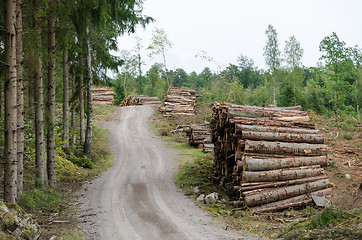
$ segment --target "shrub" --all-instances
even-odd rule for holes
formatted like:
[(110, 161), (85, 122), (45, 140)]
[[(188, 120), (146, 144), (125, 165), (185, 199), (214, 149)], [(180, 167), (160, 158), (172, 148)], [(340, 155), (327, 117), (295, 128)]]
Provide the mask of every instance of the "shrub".
[(80, 167), (92, 169), (94, 166), (94, 164), (91, 159), (87, 158), (70, 157), (69, 160), (70, 161), (74, 164)]

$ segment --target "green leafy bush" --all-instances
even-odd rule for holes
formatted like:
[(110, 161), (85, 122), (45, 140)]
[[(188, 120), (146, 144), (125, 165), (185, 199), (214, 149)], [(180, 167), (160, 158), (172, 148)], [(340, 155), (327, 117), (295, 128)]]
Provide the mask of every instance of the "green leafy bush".
[(94, 166), (94, 164), (91, 159), (87, 158), (70, 157), (69, 160), (70, 161), (74, 164), (80, 167), (92, 169)]

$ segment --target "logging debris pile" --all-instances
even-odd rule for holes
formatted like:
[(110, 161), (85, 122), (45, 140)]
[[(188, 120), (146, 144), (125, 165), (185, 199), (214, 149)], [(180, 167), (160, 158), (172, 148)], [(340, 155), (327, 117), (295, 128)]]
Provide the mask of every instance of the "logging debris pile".
[(185, 115), (192, 116), (194, 115), (196, 103), (195, 104), (196, 96), (196, 90), (192, 89), (185, 89), (173, 87), (171, 87), (168, 91), (164, 101), (164, 107), (161, 107), (160, 111), (163, 112), (165, 116), (176, 115)]
[(94, 104), (113, 105), (114, 99), (113, 93), (113, 89), (112, 88), (104, 87), (93, 87), (93, 102)]
[(210, 124), (192, 124), (186, 133), (186, 134), (189, 138), (189, 144), (192, 146), (197, 146), (203, 150), (203, 152), (208, 153), (213, 152), (214, 146), (213, 142), (212, 144), (211, 141), (211, 129)]
[(151, 97), (143, 95), (129, 95), (124, 99), (120, 105), (122, 106), (141, 105), (159, 105), (163, 103), (156, 97)]
[[(299, 106), (284, 108), (269, 108), (237, 105), (225, 103), (215, 103), (212, 108), (211, 126), (212, 130), (212, 141), (215, 145), (214, 180), (229, 190), (239, 198), (239, 203), (243, 202), (251, 211), (263, 212), (279, 210), (302, 205), (313, 201), (311, 197), (331, 195), (332, 186), (322, 167), (327, 166), (327, 147), (324, 143), (324, 138), (315, 128), (314, 124), (309, 122), (308, 114)], [(240, 195), (235, 192), (239, 191)]]

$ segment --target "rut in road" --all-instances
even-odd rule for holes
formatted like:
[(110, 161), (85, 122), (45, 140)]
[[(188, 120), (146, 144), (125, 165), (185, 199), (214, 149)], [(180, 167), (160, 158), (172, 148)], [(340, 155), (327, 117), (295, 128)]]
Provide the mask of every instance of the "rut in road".
[(109, 129), (112, 141), (112, 149), (115, 155), (114, 164), (107, 172), (85, 186), (80, 199), (84, 213), (90, 215), (85, 219), (86, 223), (84, 227), (90, 239), (122, 239), (126, 240), (133, 239), (178, 239), (250, 239), (250, 237), (231, 230), (227, 230), (195, 205), (192, 201), (179, 192), (173, 181), (173, 174), (178, 163), (172, 156), (172, 154), (157, 137), (153, 135), (149, 127), (154, 108), (146, 106), (121, 107), (114, 115), (111, 121), (107, 122), (105, 127)]

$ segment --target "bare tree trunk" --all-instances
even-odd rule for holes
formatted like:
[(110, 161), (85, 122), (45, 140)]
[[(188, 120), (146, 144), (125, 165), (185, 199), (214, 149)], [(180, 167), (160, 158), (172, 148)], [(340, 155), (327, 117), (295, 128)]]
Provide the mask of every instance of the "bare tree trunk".
[(35, 133), (36, 137), (35, 142), (35, 148), (36, 152), (35, 156), (36, 160), (36, 185), (42, 187), (46, 186), (47, 180), (46, 157), (46, 145), (44, 133), (44, 99), (43, 90), (42, 67), (41, 38), (41, 29), (40, 18), (38, 12), (40, 8), (38, 0), (33, 1), (34, 10), (33, 14), (34, 28), (36, 35), (34, 47), (35, 62), (34, 75), (35, 101)]
[(4, 130), (5, 134), (4, 141), (5, 139), (4, 150), (5, 169), (4, 178), (4, 200), (7, 202), (16, 204), (17, 200), (17, 143), (16, 139), (17, 135), (17, 109), (16, 105), (17, 95), (17, 86), (16, 63), (16, 0), (5, 0), (5, 17), (4, 21), (5, 25), (5, 40), (4, 44), (5, 52), (5, 83), (4, 87), (5, 107), (4, 115), (5, 119)]
[(276, 108), (277, 105), (276, 100), (276, 80), (274, 75), (273, 77), (273, 84), (274, 82), (273, 91), (273, 104)]
[(167, 72), (166, 59), (166, 58), (164, 50), (163, 49), (162, 53), (164, 65), (165, 69), (166, 79), (167, 84), (170, 89), (171, 86), (171, 82), (170, 84)]
[(141, 39), (138, 37), (136, 37), (136, 45), (137, 59), (138, 75), (137, 80), (138, 78), (138, 94), (142, 94), (143, 90), (142, 83), (142, 68), (141, 51)]
[(47, 163), (48, 183), (50, 188), (55, 188), (56, 184), (56, 161), (55, 126), (55, 92), (56, 88), (55, 73), (55, 57), (54, 59), (55, 51), (55, 23), (54, 12), (55, 4), (54, 0), (49, 0), (48, 21), (48, 52), (49, 56), (48, 69), (48, 114), (47, 121), (48, 119), (47, 128)]
[[(75, 121), (75, 104), (73, 104), (73, 107), (71, 109), (71, 122), (70, 126), (72, 133), (71, 141), (70, 145), (73, 146), (75, 145), (76, 141)], [(72, 80), (71, 84), (72, 92), (72, 96), (75, 96), (76, 92), (75, 81), (75, 72), (73, 67), (72, 76)]]
[(87, 50), (86, 63), (86, 69), (87, 91), (87, 122), (85, 140), (84, 147), (84, 151), (87, 158), (91, 158), (92, 142), (93, 128), (93, 89), (92, 82), (91, 61), (91, 49), (90, 44), (88, 38), (86, 41)]
[(84, 86), (83, 88), (84, 83), (83, 66), (83, 55), (81, 52), (79, 55), (79, 65), (80, 69), (79, 82), (79, 98), (80, 116), (80, 144), (82, 145), (84, 144), (85, 136), (84, 118), (85, 114), (84, 103), (84, 90), (83, 92)]
[(23, 193), (23, 173), (24, 141), (24, 97), (23, 74), (23, 60), (22, 53), (23, 55), (22, 26), (22, 0), (17, 0), (16, 11), (16, 27), (17, 31), (16, 40), (16, 51), (17, 73), (17, 150), (18, 152), (17, 157), (18, 161), (17, 172), (17, 189), (19, 194)]
[[(2, 115), (3, 107), (3, 103), (2, 94), (1, 94), (3, 90), (2, 89), (2, 81), (0, 81), (0, 118)], [(4, 72), (3, 66), (1, 66), (0, 71), (0, 76), (2, 79), (3, 75), (3, 70)]]
[(336, 117), (338, 120), (339, 116), (339, 111), (338, 98), (338, 94), (336, 91)]
[(64, 50), (63, 55), (63, 141), (65, 142), (64, 146), (65, 148), (69, 148), (69, 71), (68, 58), (68, 54), (67, 50)]
[(27, 69), (28, 74), (27, 79), (28, 83), (27, 85), (28, 105), (28, 113), (33, 123), (35, 123), (35, 93), (34, 95), (35, 89), (35, 78), (34, 80), (35, 74), (35, 58), (34, 49), (31, 49), (26, 59), (25, 60), (25, 64), (28, 66)]

